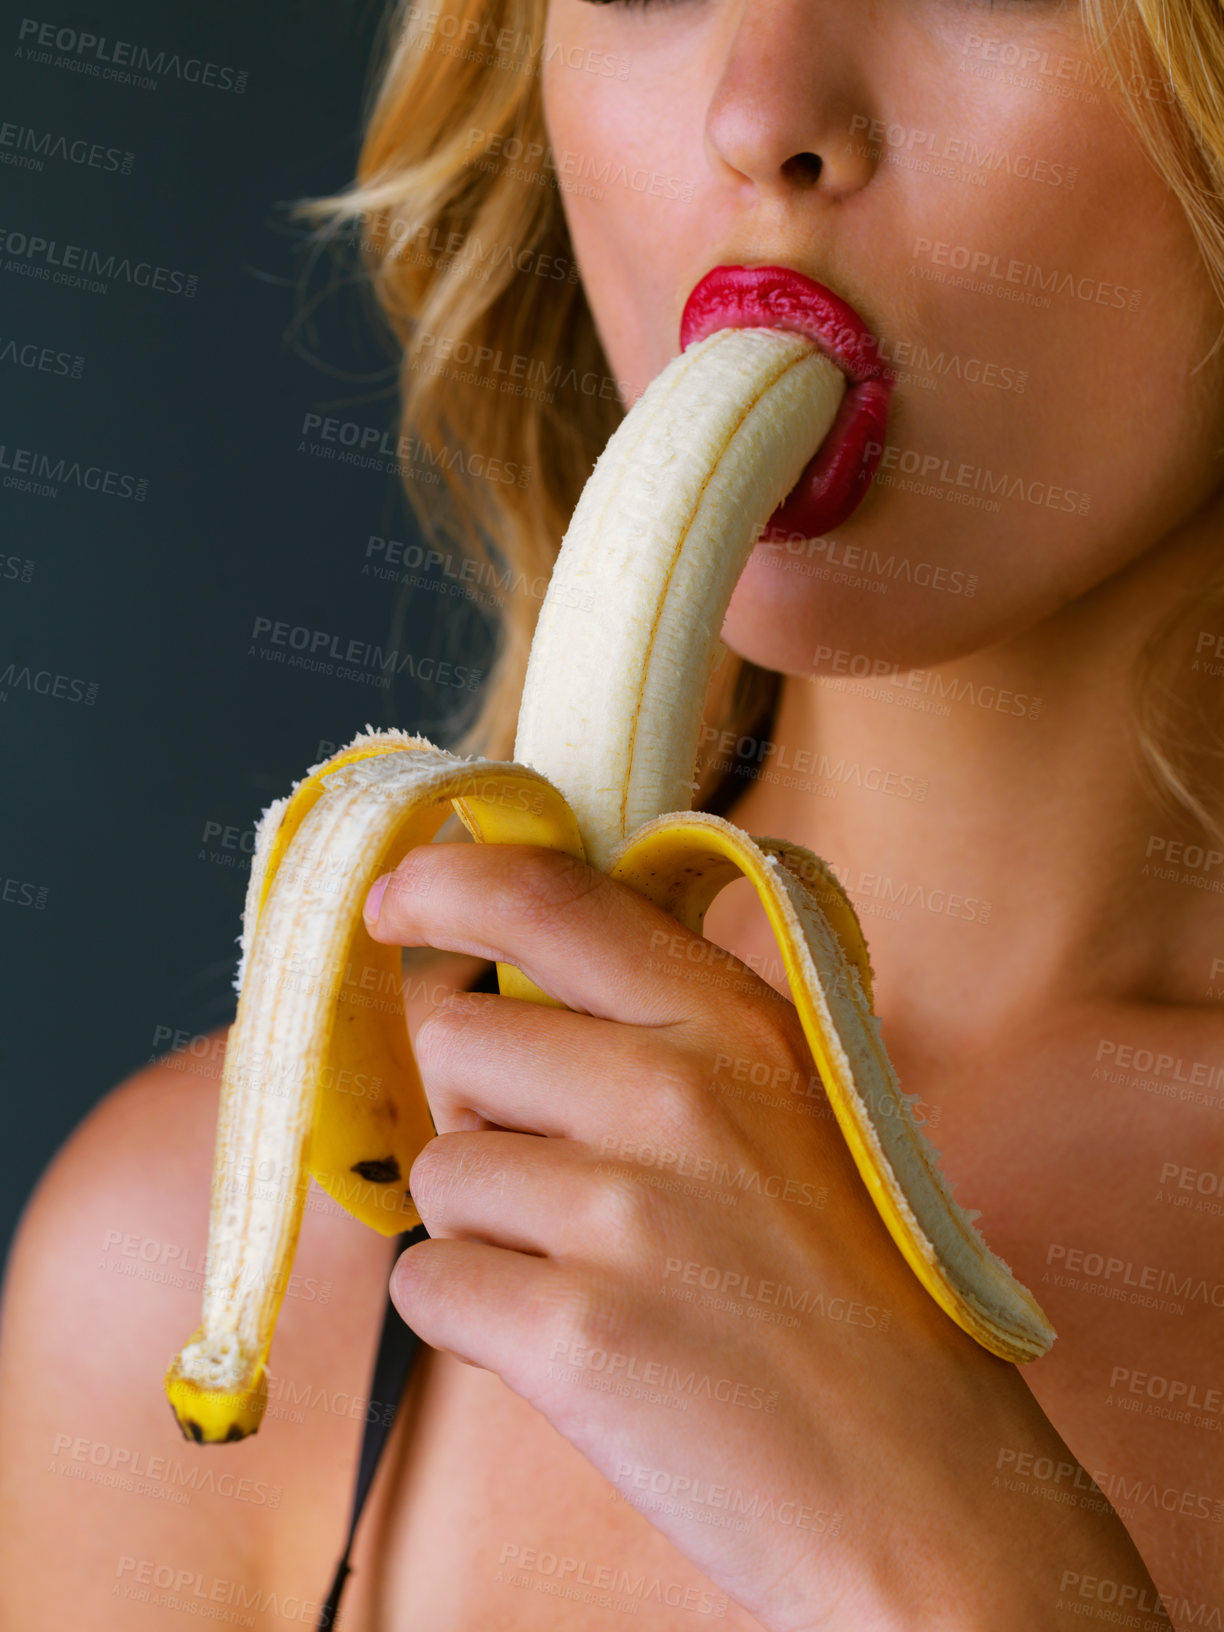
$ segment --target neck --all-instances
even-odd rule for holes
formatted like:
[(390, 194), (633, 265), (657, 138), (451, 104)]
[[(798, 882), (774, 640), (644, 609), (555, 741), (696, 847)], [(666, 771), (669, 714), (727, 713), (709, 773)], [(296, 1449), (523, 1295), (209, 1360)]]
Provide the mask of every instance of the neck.
[[(848, 675), (784, 681), (766, 770), (738, 802), (730, 818), (752, 833), (785, 834), (830, 862), (859, 912), (876, 972), (876, 1007), (897, 1033), (971, 1045), (1075, 1003), (1203, 1003), (1215, 953), (1224, 953), (1215, 899), (1181, 866), (1174, 882), (1156, 875), (1168, 865), (1153, 845), (1187, 836), (1187, 824), (1170, 816), (1144, 777), (1133, 728), (1133, 670), (1141, 645), (1184, 593), (1211, 576), (1221, 517), (1205, 512), (1103, 584), (1016, 636), (939, 667), (861, 679)], [(706, 931), (716, 940), (736, 924), (736, 909), (728, 898), (711, 909)], [(759, 951), (757, 926), (742, 944)]]

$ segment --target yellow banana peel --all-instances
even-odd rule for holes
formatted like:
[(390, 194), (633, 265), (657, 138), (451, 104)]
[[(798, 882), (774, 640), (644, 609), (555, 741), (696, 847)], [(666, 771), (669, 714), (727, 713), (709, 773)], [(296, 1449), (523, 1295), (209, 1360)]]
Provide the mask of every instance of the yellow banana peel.
[[(825, 862), (801, 846), (748, 835), (724, 819), (689, 809), (701, 711), (728, 599), (765, 521), (831, 427), (845, 384), (837, 368), (804, 336), (765, 328), (720, 330), (689, 347), (662, 371), (613, 434), (582, 494), (558, 556), (530, 655), (513, 763), (461, 758), (402, 732), (368, 730), (309, 773), (261, 819), (244, 912), (238, 1012), (227, 1044), (217, 1134), (203, 1319), (167, 1371), (165, 1389), (184, 1435), (203, 1444), (239, 1439), (257, 1430), (266, 1399), (266, 1365), (299, 1234), (309, 1176), (369, 1227), (391, 1236), (420, 1222), (407, 1185), (413, 1159), (435, 1133), (407, 1034), (400, 991), (400, 953), (367, 935), (361, 909), (370, 884), (417, 844), (430, 843), (452, 809), (478, 843), (543, 845), (584, 859), (647, 897), (697, 934), (718, 891), (741, 874), (753, 882), (774, 931), (808, 1047), (859, 1173), (897, 1247), (940, 1308), (993, 1354), (1022, 1363), (1046, 1353), (1055, 1335), (1034, 1298), (987, 1245), (955, 1198), (888, 1060), (873, 1013), (869, 952), (852, 905)], [(502, 995), (555, 1002), (510, 965), (497, 966)]]

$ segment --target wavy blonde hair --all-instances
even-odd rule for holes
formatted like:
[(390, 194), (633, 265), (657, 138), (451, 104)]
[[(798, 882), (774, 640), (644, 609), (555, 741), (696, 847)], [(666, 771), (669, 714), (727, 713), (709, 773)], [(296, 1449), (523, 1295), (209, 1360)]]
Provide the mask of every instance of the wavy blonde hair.
[[(574, 263), (544, 122), (539, 75), (548, 0), (399, 0), (388, 15), (355, 181), (345, 192), (298, 206), (327, 236), (357, 227), (373, 293), (400, 346), (401, 428), (442, 477), (424, 504), (413, 480), (407, 493), (426, 540), (467, 560), (499, 612), (496, 656), (476, 714), (452, 745), (459, 752), (510, 757), (526, 662), (540, 600), (565, 527), (598, 454), (623, 414)], [(1216, 0), (1082, 0), (1090, 37), (1117, 84), (1144, 149), (1185, 210), (1224, 305), (1224, 15)], [(1222, 737), (1205, 694), (1186, 696), (1190, 643), (1207, 617), (1224, 615), (1224, 571), (1180, 603), (1147, 644), (1135, 668), (1135, 737), (1151, 788), (1169, 812), (1224, 836), (1216, 809)], [(769, 735), (780, 677), (730, 655), (718, 669), (706, 705), (707, 724), (757, 737)], [(712, 772), (714, 754), (702, 754), (695, 804), (720, 804), (729, 791)]]

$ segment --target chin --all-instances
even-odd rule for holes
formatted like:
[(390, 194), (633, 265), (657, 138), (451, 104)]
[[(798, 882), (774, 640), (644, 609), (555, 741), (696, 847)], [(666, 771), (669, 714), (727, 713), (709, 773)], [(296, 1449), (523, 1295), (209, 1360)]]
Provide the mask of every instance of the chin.
[(941, 568), (939, 589), (873, 576), (868, 581), (885, 589), (862, 587), (864, 575), (826, 564), (823, 552), (787, 554), (784, 549), (758, 546), (750, 557), (733, 594), (723, 626), (722, 639), (733, 652), (767, 670), (798, 677), (827, 673), (853, 673), (861, 677), (901, 670), (932, 667), (964, 656), (990, 643), (1001, 631), (991, 627), (987, 607), (976, 597), (970, 575)]

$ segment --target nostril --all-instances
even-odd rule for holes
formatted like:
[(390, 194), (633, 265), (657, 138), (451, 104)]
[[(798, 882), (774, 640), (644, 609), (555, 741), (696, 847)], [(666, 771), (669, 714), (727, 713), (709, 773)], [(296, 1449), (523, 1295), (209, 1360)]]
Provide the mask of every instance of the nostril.
[(815, 153), (804, 151), (793, 156), (783, 164), (782, 173), (788, 179), (803, 185), (811, 185), (817, 183), (823, 168), (823, 160)]

